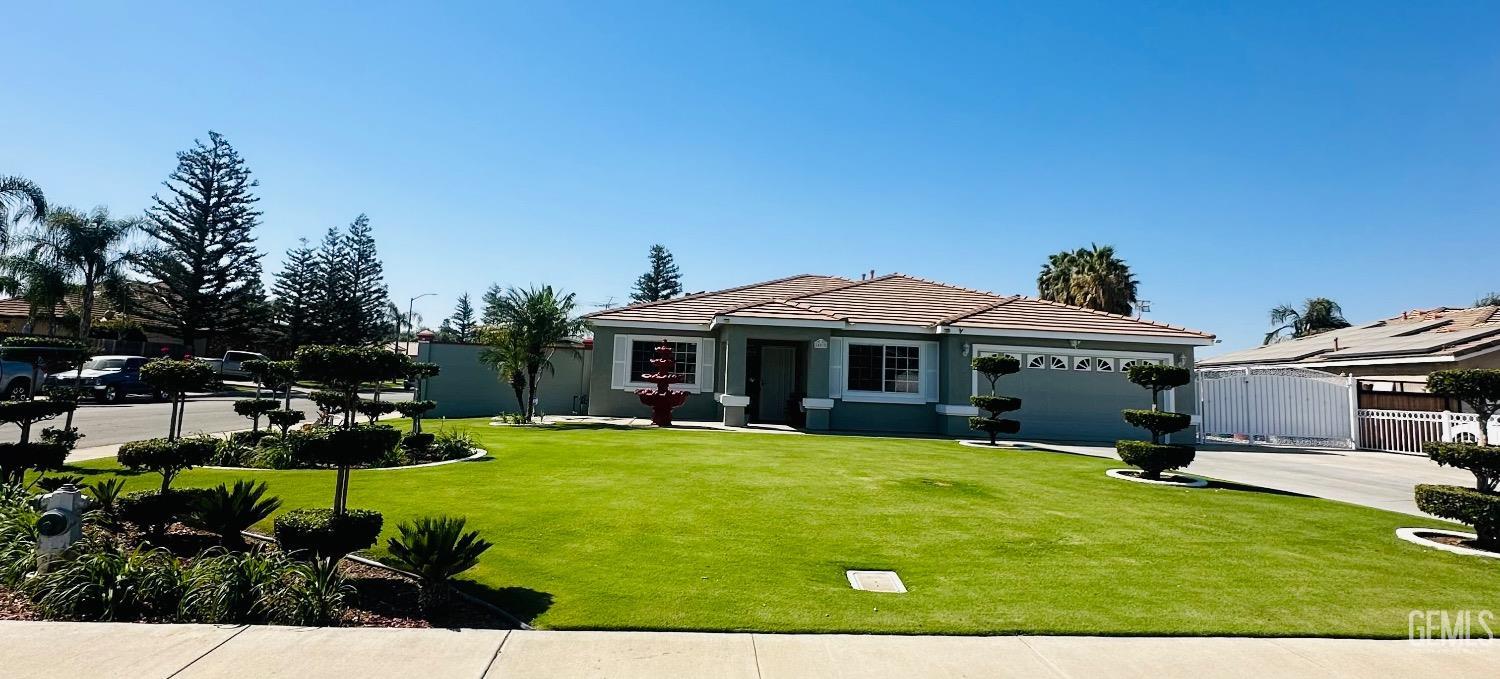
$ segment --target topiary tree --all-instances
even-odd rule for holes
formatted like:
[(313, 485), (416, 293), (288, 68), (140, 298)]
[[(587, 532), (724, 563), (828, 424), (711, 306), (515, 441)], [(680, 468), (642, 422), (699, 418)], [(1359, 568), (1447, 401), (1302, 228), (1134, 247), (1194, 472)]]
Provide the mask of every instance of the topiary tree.
[(426, 382), (426, 379), (437, 376), (440, 372), (440, 367), (438, 364), (426, 362), (412, 362), (409, 367), (406, 377), (412, 380), (415, 386), (415, 397), (419, 399), (424, 395)]
[(1165, 437), (1189, 426), (1191, 418), (1185, 414), (1161, 411), (1159, 403), (1161, 393), (1191, 382), (1191, 371), (1185, 368), (1164, 364), (1137, 364), (1126, 369), (1130, 381), (1151, 391), (1152, 405), (1150, 410), (1128, 409), (1121, 412), (1128, 423), (1148, 430), (1151, 434), (1151, 442), (1128, 440), (1117, 441), (1116, 450), (1121, 460), (1140, 469), (1142, 479), (1160, 479), (1162, 472), (1187, 467), (1193, 460), (1196, 452), (1192, 446), (1163, 443)]
[(1415, 493), (1418, 508), (1430, 514), (1466, 523), (1474, 527), (1479, 545), (1485, 549), (1500, 551), (1500, 495), (1496, 492), (1500, 477), (1500, 446), (1489, 445), (1488, 424), (1500, 407), (1500, 369), (1457, 369), (1432, 372), (1428, 377), (1427, 388), (1430, 393), (1458, 399), (1476, 413), (1479, 424), (1475, 443), (1430, 441), (1423, 445), (1423, 451), (1438, 464), (1467, 470), (1475, 476), (1475, 488), (1471, 490), (1455, 486), (1422, 484), (1417, 487)]
[(971, 405), (987, 412), (989, 416), (969, 418), (969, 427), (973, 430), (986, 432), (989, 436), (989, 445), (996, 445), (998, 434), (1014, 434), (1019, 431), (1020, 423), (1014, 420), (1000, 418), (1003, 413), (1015, 411), (1021, 407), (1021, 398), (996, 395), (997, 382), (1000, 377), (1018, 372), (1020, 368), (1019, 359), (1006, 355), (988, 355), (974, 358), (971, 362), (971, 367), (990, 382), (990, 394), (970, 396)]
[(218, 443), (215, 439), (205, 436), (175, 439), (159, 438), (129, 442), (122, 445), (117, 454), (119, 464), (136, 471), (148, 471), (160, 474), (162, 478), (160, 492), (164, 494), (170, 489), (170, 482), (182, 471), (205, 464), (216, 451)]
[(234, 411), (239, 415), (252, 420), (252, 432), (259, 433), (259, 419), (280, 408), (281, 403), (273, 399), (254, 398), (256, 399), (237, 399), (233, 404)]
[(367, 424), (373, 424), (381, 417), (397, 410), (397, 406), (394, 402), (365, 399), (361, 399), (356, 408), (359, 413), (367, 418)]
[(281, 436), (285, 438), (290, 427), (304, 420), (306, 415), (300, 410), (282, 409), (284, 410), (275, 410), (267, 413), (268, 425), (278, 427)]
[(425, 415), (436, 407), (436, 402), (429, 400), (407, 401), (396, 404), (397, 411), (404, 416), (412, 419), (412, 433), (422, 433), (422, 420)]
[(253, 377), (257, 385), (257, 398), (260, 397), (259, 389), (263, 386), (271, 391), (274, 399), (277, 391), (282, 391), (283, 408), (289, 409), (290, 393), (296, 379), (296, 362), (291, 360), (281, 361), (274, 361), (262, 359), (253, 359), (242, 363), (240, 367)]
[(191, 391), (200, 391), (208, 388), (216, 379), (212, 366), (205, 362), (188, 359), (159, 358), (148, 362), (142, 367), (140, 372), (142, 381), (167, 394), (171, 405), (170, 410), (168, 440), (178, 439), (181, 435), (186, 394)]
[(361, 388), (368, 384), (375, 384), (404, 377), (409, 372), (411, 361), (407, 356), (376, 347), (312, 345), (299, 348), (295, 355), (297, 374), (301, 377), (318, 383), (326, 390), (340, 394), (342, 399), (343, 427), (352, 426)]

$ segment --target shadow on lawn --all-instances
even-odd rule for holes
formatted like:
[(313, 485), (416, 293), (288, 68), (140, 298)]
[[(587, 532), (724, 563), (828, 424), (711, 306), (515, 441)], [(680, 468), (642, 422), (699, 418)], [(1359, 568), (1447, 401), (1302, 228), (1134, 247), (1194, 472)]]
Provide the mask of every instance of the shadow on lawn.
[(523, 623), (528, 625), (551, 607), (554, 597), (549, 593), (522, 587), (507, 587), (497, 588), (471, 581), (460, 581), (458, 585), (461, 590), (496, 606)]

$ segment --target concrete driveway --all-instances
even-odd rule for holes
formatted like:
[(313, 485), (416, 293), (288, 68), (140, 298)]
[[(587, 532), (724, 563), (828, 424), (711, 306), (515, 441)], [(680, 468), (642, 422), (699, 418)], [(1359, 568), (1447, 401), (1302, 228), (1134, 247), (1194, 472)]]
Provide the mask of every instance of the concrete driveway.
[[(1379, 452), (1214, 446), (1201, 446), (1192, 465), (1186, 471), (1192, 474), (1308, 495), (1424, 517), (1416, 507), (1413, 496), (1415, 485), (1423, 483), (1436, 483), (1471, 486), (1475, 479), (1468, 472), (1440, 466), (1423, 456)], [(1035, 447), (1113, 459), (1118, 459), (1112, 446), (1092, 444), (1027, 443)]]

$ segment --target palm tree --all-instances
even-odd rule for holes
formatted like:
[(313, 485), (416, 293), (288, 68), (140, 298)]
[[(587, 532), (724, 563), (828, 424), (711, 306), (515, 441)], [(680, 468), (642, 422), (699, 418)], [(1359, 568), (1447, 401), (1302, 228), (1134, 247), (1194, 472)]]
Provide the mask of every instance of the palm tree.
[(1051, 255), (1038, 276), (1038, 292), (1041, 299), (1122, 315), (1130, 315), (1137, 302), (1138, 282), (1125, 262), (1117, 257), (1113, 247), (1091, 244), (1090, 248), (1080, 248), (1071, 252), (1065, 251)]
[(20, 330), (25, 335), (33, 332), (35, 322), (44, 310), (49, 320), (48, 335), (54, 334), (58, 323), (56, 309), (64, 300), (71, 287), (68, 282), (68, 271), (55, 263), (26, 256), (13, 254), (0, 256), (0, 293), (22, 299), (28, 303), (29, 308), (27, 321)]
[(524, 289), (510, 288), (502, 295), (497, 294), (492, 298), (493, 308), (486, 310), (486, 315), (495, 319), (506, 330), (508, 348), (516, 353), (516, 359), (524, 365), (527, 383), (527, 397), (522, 413), (524, 420), (529, 421), (535, 417), (535, 406), (541, 373), (552, 368), (550, 358), (556, 345), (581, 333), (584, 328), (583, 321), (572, 316), (575, 305), (575, 294), (563, 294), (548, 286)]
[(1279, 305), (1271, 310), (1270, 315), (1271, 323), (1277, 327), (1266, 334), (1263, 344), (1269, 344), (1284, 338), (1283, 332), (1290, 331), (1290, 338), (1306, 337), (1331, 330), (1350, 327), (1350, 323), (1342, 317), (1342, 308), (1331, 299), (1321, 297), (1305, 299), (1301, 310), (1286, 304)]
[(127, 302), (126, 288), (128, 282), (125, 269), (132, 255), (124, 244), (139, 227), (140, 219), (111, 219), (107, 208), (97, 207), (87, 214), (71, 208), (60, 208), (47, 213), (42, 231), (24, 237), (25, 249), (32, 258), (53, 263), (81, 280), (78, 337), (88, 338), (92, 327), (97, 294), (102, 288), (111, 299), (116, 309), (124, 310)]
[(518, 404), (519, 412), (524, 413), (526, 409), (525, 389), (526, 385), (526, 362), (523, 349), (512, 340), (507, 328), (495, 326), (482, 326), (478, 332), (479, 342), (487, 347), (480, 352), (480, 361), (495, 370), (500, 379), (506, 382), (512, 389)]
[(9, 244), (9, 227), (22, 220), (39, 218), (49, 212), (44, 194), (36, 184), (22, 177), (0, 175), (0, 250)]

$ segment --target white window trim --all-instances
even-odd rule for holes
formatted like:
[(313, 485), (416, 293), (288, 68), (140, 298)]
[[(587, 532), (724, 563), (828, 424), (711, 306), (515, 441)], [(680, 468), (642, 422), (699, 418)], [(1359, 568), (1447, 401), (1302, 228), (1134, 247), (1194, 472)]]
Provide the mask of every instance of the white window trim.
[(678, 383), (669, 388), (693, 393), (712, 392), (714, 361), (713, 351), (715, 342), (713, 338), (694, 336), (676, 336), (653, 334), (651, 335), (616, 335), (614, 341), (618, 347), (623, 345), (623, 366), (617, 365), (613, 367), (612, 387), (624, 391), (634, 391), (638, 389), (655, 388), (656, 384), (628, 379), (630, 356), (634, 341), (659, 342), (663, 340), (675, 343), (691, 343), (697, 345), (696, 381), (692, 383)]
[[(1155, 360), (1170, 365), (1176, 365), (1174, 355), (1166, 353), (1130, 351), (1088, 350), (1064, 348), (1014, 346), (975, 344), (971, 346), (971, 355), (978, 356), (983, 352), (1007, 354), (1014, 356), (1021, 356), (1028, 353), (1067, 357), (1066, 362), (1071, 373), (1075, 357), (1091, 357), (1125, 359), (1142, 359)], [(1175, 410), (1175, 389), (1164, 392), (1163, 408), (1170, 411)], [(979, 373), (971, 370), (971, 395), (980, 395)], [(1107, 375), (1120, 375), (1123, 379), (1125, 371), (1119, 369), (1118, 364), (1115, 372), (1089, 371)]]
[[(928, 376), (929, 371), (935, 370), (938, 364), (938, 343), (929, 341), (848, 337), (842, 337), (842, 367), (841, 374), (842, 400), (848, 402), (906, 404), (920, 404), (937, 401), (937, 386)], [(856, 390), (848, 387), (849, 348), (853, 345), (878, 346), (902, 346), (918, 348), (918, 381), (919, 391), (915, 393)]]

